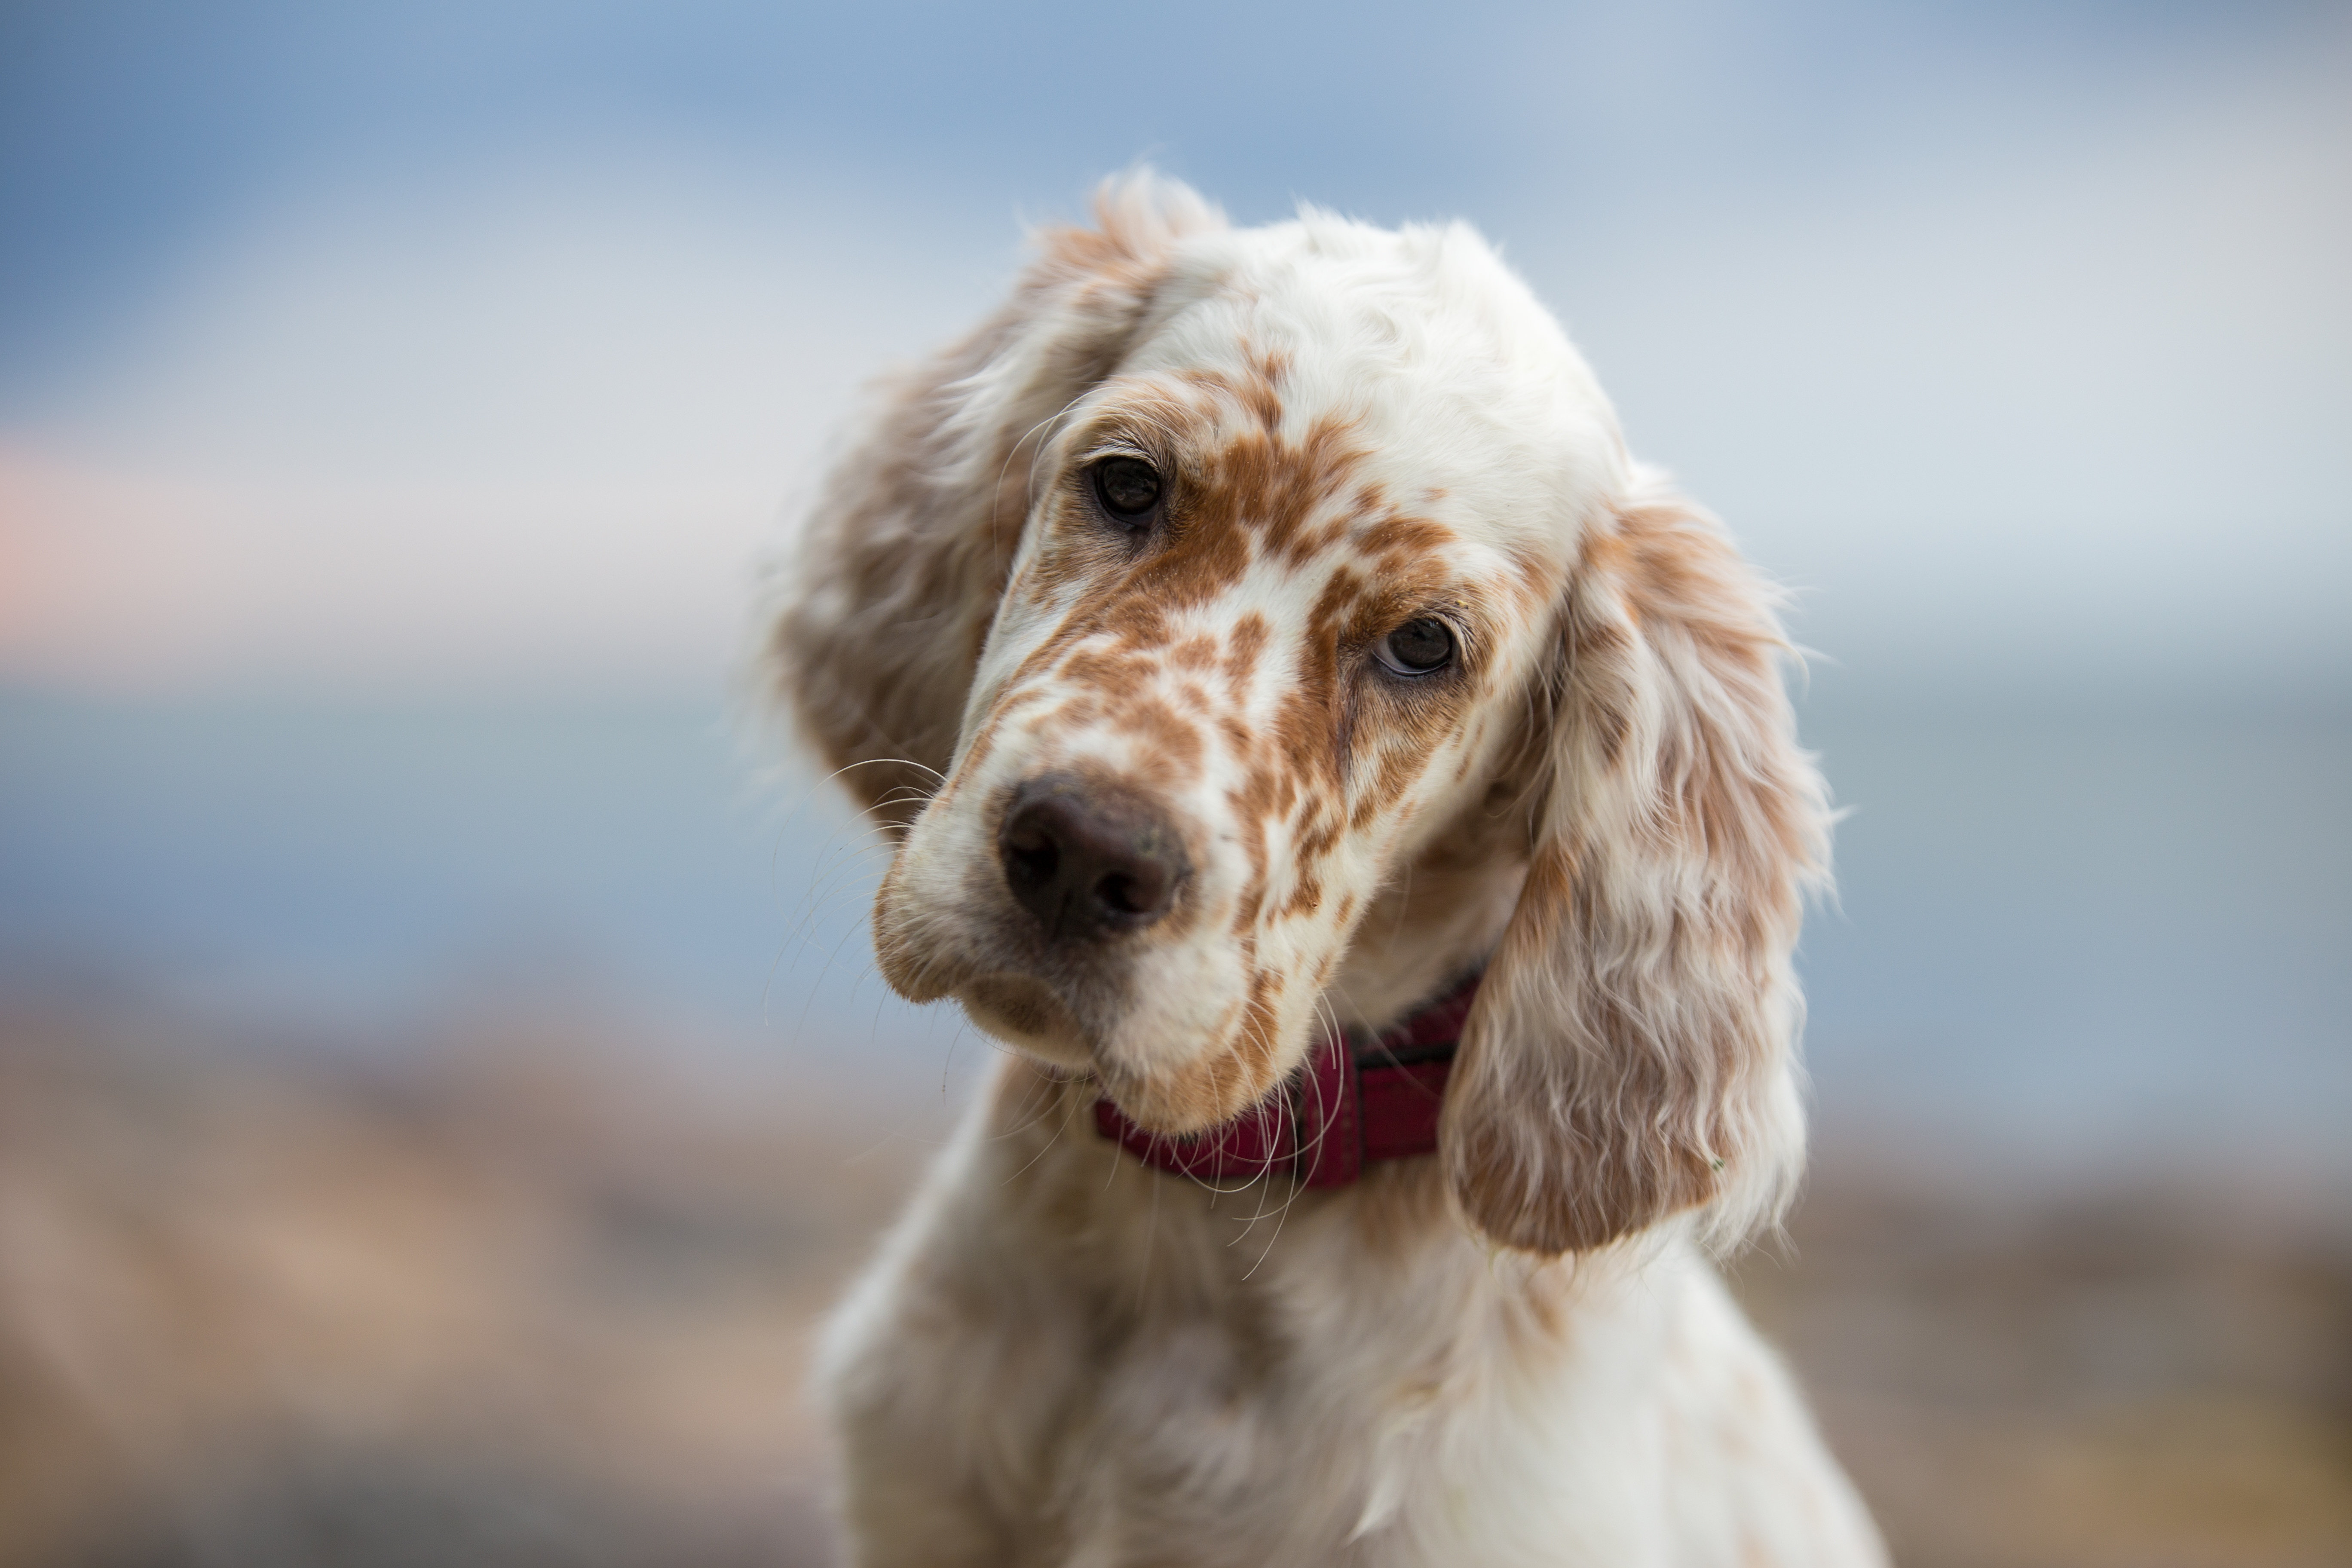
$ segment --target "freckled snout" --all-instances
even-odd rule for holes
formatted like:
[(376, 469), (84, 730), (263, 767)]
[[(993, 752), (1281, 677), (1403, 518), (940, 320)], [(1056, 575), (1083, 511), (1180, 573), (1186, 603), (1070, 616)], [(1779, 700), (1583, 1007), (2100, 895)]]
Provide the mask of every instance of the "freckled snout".
[(1071, 773), (1046, 773), (1021, 784), (1008, 806), (999, 837), (1000, 857), (1008, 886), (1019, 904), (1041, 921), (1049, 940), (1059, 943), (1083, 942), (1149, 927), (1167, 914), (1191, 866), (1166, 815), (1134, 790)]

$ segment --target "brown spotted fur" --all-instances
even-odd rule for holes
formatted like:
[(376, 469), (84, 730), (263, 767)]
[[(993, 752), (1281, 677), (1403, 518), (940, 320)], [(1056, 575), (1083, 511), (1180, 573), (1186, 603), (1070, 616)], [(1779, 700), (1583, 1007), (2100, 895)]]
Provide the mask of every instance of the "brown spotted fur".
[[(1016, 1051), (829, 1337), (824, 1380), (842, 1427), (857, 1560), (864, 1563), (1874, 1564), (1873, 1532), (1788, 1384), (1690, 1244), (1734, 1242), (1780, 1212), (1802, 1155), (1791, 952), (1806, 891), (1825, 877), (1829, 806), (1782, 692), (1777, 601), (1713, 520), (1628, 458), (1605, 400), (1555, 326), (1466, 230), (1381, 237), (1408, 259), (1358, 296), (1321, 247), (1386, 256), (1351, 226), (1312, 216), (1255, 250), (1188, 193), (1143, 179), (1106, 197), (1097, 230), (1051, 232), (1004, 311), (911, 378), (837, 468), (775, 587), (770, 668), (822, 754), (898, 843), (875, 907), (881, 973), (911, 1000), (951, 998)], [(1375, 1029), (1484, 964), (1433, 1158), (1397, 1161), (1334, 1193), (1266, 1178), (1225, 1194), (1155, 1173), (1090, 1132), (1098, 1093), (1151, 1131), (1181, 1135), (1263, 1107), (1331, 1020)], [(1006, 803), (1048, 771), (1157, 805), (1192, 868), (1156, 925), (1083, 944), (1052, 942), (1011, 899), (996, 855)], [(1147, 537), (1122, 536), (1088, 510), (1086, 467), (1107, 452), (1147, 458), (1166, 480), (1165, 512)], [(1378, 639), (1427, 614), (1454, 626), (1460, 657), (1444, 674), (1404, 682), (1377, 672)]]

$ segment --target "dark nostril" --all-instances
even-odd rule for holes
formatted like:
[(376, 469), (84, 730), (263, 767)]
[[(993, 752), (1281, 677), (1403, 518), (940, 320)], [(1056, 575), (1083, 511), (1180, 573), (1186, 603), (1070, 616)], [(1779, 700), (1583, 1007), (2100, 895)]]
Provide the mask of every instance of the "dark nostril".
[(1005, 837), (1003, 849), (1008, 873), (1025, 882), (1046, 882), (1054, 879), (1060, 857), (1058, 846), (1034, 819), (1022, 823), (1018, 833), (1008, 831)]
[(1000, 836), (1000, 855), (1009, 889), (1020, 903), (1038, 918), (1055, 940), (1093, 937), (1147, 926), (1166, 915), (1189, 865), (1164, 816), (1139, 793), (1115, 784), (1086, 780), (1071, 774), (1047, 774), (1022, 785), (1009, 805)]

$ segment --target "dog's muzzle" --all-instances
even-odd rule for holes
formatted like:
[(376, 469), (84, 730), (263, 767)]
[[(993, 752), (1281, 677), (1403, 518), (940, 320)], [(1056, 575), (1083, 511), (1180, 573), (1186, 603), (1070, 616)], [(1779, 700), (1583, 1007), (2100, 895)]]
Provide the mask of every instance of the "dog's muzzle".
[(1015, 900), (1039, 921), (1048, 940), (1056, 944), (1083, 942), (1148, 928), (1167, 915), (1192, 868), (1167, 815), (1131, 787), (1067, 773), (1048, 773), (1019, 785), (1007, 807), (999, 837), (999, 856), (1007, 884)]

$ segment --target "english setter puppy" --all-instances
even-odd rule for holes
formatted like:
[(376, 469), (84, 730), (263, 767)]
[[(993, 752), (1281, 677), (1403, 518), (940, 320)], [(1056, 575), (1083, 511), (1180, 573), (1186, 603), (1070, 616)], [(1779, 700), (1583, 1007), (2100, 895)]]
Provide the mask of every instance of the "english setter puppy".
[(1807, 889), (1824, 879), (1831, 810), (1784, 697), (1775, 597), (1710, 518), (1629, 457), (1610, 404), (1553, 319), (1467, 226), (1381, 230), (1321, 213), (1240, 231), (1184, 187), (1144, 174), (1105, 187), (1095, 228), (1046, 231), (1007, 305), (901, 383), (839, 462), (773, 584), (767, 668), (830, 765), (897, 843), (873, 915), (881, 973), (910, 1001), (952, 998), (1009, 1052), (826, 1337), (819, 1379), (839, 1430), (853, 1557), (860, 1564), (1846, 1565), (1883, 1561), (1873, 1527), (1782, 1369), (1727, 1296), (1706, 1258), (1776, 1219), (1802, 1160), (1792, 951)]

